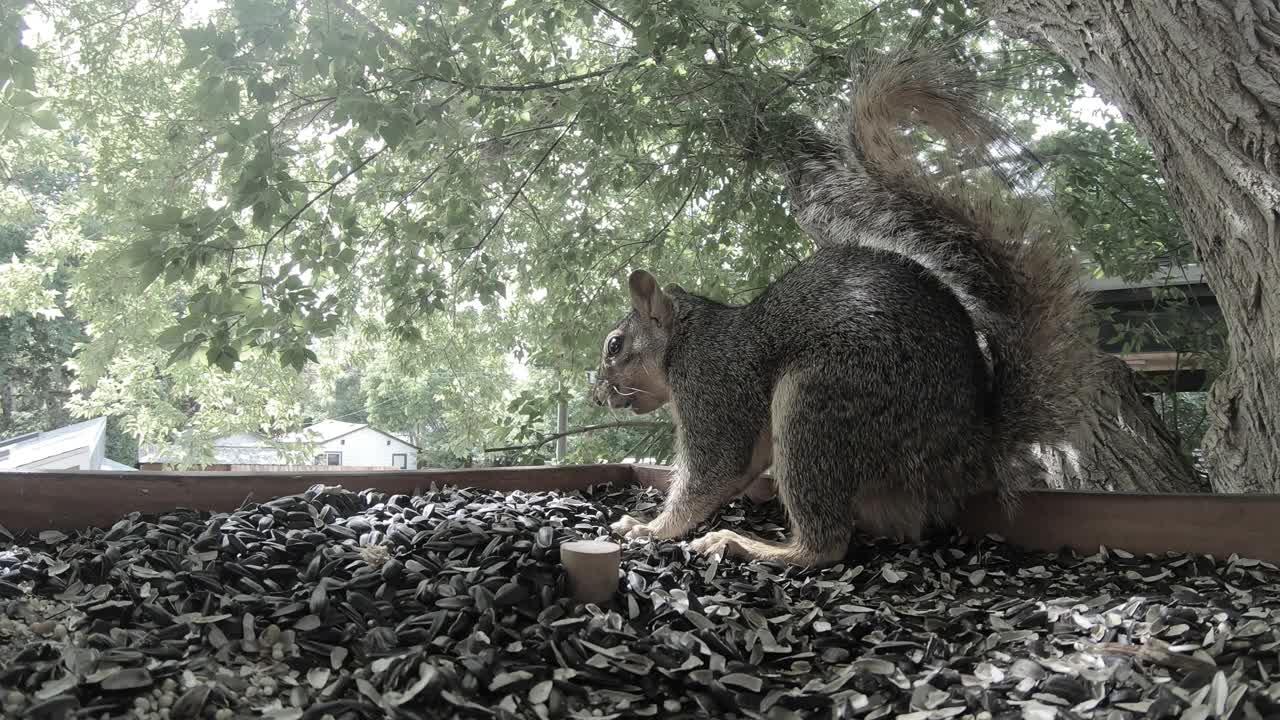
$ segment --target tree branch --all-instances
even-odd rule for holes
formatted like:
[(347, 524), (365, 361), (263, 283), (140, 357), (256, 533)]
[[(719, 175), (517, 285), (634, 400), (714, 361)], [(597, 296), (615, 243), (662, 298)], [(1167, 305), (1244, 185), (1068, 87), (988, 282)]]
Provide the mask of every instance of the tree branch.
[(629, 30), (634, 32), (636, 28), (634, 24), (614, 12), (596, 0), (585, 0), (588, 4), (594, 7), (602, 13)]
[[(330, 182), (326, 188), (309, 199), (297, 210), (289, 216), (283, 224), (272, 233), (262, 245), (262, 255), (259, 276), (264, 275), (268, 252), (273, 241), (289, 229), (304, 212), (320, 200), (330, 195), (341, 184), (367, 166), (391, 147), (385, 142), (381, 148), (356, 164), (346, 172), (335, 180)], [(436, 107), (442, 107), (446, 105), (459, 95), (462, 91), (456, 91), (440, 102)], [(415, 128), (422, 125), (428, 117), (424, 116), (414, 121)]]
[(326, 188), (313, 196), (286, 219), (284, 223), (273, 232), (262, 245), (262, 253), (259, 276), (265, 275), (265, 265), (270, 247), (274, 240), (288, 230), (300, 216), (317, 202), (332, 193), (337, 187), (377, 158), (391, 146), (385, 144), (381, 148), (356, 164), (337, 179), (329, 183)]
[(652, 233), (641, 243), (641, 247), (631, 254), (624, 263), (613, 270), (608, 277), (616, 276), (620, 271), (669, 228), (680, 215), (684, 212), (698, 188), (704, 174), (700, 168), (698, 177), (691, 184), (688, 192), (679, 206), (666, 220), (664, 224)]
[(526, 134), (533, 133), (549, 129), (562, 128), (566, 127), (566, 123), (550, 123), (537, 126), (525, 128), (501, 134), (479, 142), (479, 145), (498, 143), (504, 140)]
[(522, 84), (488, 84), (468, 85), (462, 81), (446, 78), (438, 75), (425, 73), (416, 76), (413, 81), (431, 80), (457, 86), (466, 90), (486, 92), (525, 92), (555, 88), (609, 75), (621, 69), (635, 65), (637, 60), (628, 60), (597, 70), (554, 80), (541, 81)]
[(538, 442), (528, 444), (498, 447), (484, 449), (485, 453), (509, 451), (514, 450), (536, 450), (563, 437), (593, 432), (599, 430), (619, 428), (658, 428), (667, 427), (667, 424), (655, 421), (616, 421), (618, 422), (605, 423), (574, 428), (561, 433), (556, 433), (543, 436)]
[(531, 168), (511, 195), (485, 233), (476, 244), (467, 248), (468, 252), (466, 256), (459, 265), (459, 271), (469, 260), (487, 241), (492, 234), (501, 223), (510, 207), (522, 193), (534, 175), (539, 171), (567, 134), (576, 124), (578, 113), (575, 112), (574, 116), (540, 158), (533, 168)]

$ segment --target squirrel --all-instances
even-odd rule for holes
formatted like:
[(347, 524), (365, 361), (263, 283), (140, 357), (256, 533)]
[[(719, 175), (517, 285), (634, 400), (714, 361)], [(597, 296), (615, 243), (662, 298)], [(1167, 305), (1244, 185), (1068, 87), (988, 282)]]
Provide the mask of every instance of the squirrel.
[(1020, 490), (1045, 473), (1036, 448), (1070, 441), (1094, 372), (1095, 356), (1087, 330), (1089, 312), (1076, 263), (1032, 230), (1032, 205), (999, 207), (999, 192), (925, 172), (898, 127), (912, 119), (985, 159), (993, 148), (1013, 146), (1013, 136), (982, 103), (982, 84), (962, 67), (945, 60), (946, 48), (916, 40), (895, 52), (866, 60), (831, 135), (806, 118), (783, 117), (756, 132), (779, 162), (797, 222), (819, 247), (746, 305), (726, 305), (657, 281), (647, 270), (635, 270), (628, 279), (632, 310), (605, 336), (593, 397), (596, 403), (644, 414), (668, 404), (676, 429), (676, 465), (661, 513), (646, 523), (627, 514), (611, 528), (624, 537), (681, 538), (734, 497), (765, 495), (764, 470), (770, 467), (790, 528), (789, 539), (777, 543), (718, 529), (692, 541), (692, 550), (807, 566), (835, 563), (846, 555), (855, 529), (903, 541), (919, 540), (927, 528), (953, 521), (970, 495), (993, 490), (1012, 513)]

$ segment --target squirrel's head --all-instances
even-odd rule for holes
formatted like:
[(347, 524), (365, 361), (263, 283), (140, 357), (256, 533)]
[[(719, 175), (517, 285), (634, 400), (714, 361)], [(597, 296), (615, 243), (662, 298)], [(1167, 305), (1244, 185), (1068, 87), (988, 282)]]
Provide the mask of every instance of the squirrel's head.
[(669, 401), (671, 392), (663, 365), (663, 359), (675, 317), (672, 299), (668, 292), (660, 289), (654, 277), (645, 270), (635, 270), (629, 278), (632, 309), (604, 339), (593, 397), (597, 404), (614, 408), (629, 408), (637, 414), (650, 413)]

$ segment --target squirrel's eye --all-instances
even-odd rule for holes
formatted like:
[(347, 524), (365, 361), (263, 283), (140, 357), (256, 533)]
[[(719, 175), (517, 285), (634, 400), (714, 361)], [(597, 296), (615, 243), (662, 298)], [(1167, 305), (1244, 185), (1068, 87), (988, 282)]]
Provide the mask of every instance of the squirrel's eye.
[(610, 357), (617, 355), (621, 350), (623, 342), (622, 336), (618, 335), (609, 339), (607, 346), (607, 355)]

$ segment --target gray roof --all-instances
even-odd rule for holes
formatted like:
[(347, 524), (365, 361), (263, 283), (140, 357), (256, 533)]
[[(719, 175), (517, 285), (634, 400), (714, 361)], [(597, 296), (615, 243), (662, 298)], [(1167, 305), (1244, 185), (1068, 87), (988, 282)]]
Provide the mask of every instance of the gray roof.
[(132, 466), (117, 462), (108, 458), (103, 458), (101, 469), (105, 471), (133, 472), (137, 472), (136, 468)]
[(1207, 282), (1204, 278), (1202, 267), (1198, 265), (1167, 266), (1148, 277), (1134, 281), (1108, 277), (1089, 279), (1086, 283), (1087, 289), (1094, 292), (1111, 290), (1140, 289), (1159, 287), (1201, 284)]
[[(297, 451), (308, 445), (320, 445), (365, 429), (384, 435), (413, 449), (419, 450), (406, 439), (378, 429), (364, 423), (353, 423), (336, 420), (324, 420), (309, 426), (297, 432), (283, 434), (273, 440), (257, 433), (248, 432), (216, 438), (212, 442), (213, 462), (219, 464), (270, 465), (289, 463), (284, 451)], [(146, 444), (139, 448), (139, 460), (144, 463), (177, 464), (185, 461), (182, 442), (170, 445)]]
[(104, 441), (107, 418), (101, 417), (49, 431), (22, 435), (0, 441), (0, 470), (13, 470), (83, 449), (91, 450)]

